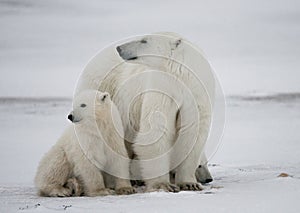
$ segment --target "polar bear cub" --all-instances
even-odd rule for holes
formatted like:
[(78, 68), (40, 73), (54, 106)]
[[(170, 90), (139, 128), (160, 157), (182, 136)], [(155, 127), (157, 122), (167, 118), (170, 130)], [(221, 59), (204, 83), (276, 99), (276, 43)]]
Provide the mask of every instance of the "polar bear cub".
[[(87, 90), (82, 92), (74, 98), (73, 105), (73, 111), (68, 115), (68, 119), (72, 121), (74, 125), (67, 128), (57, 142), (43, 158), (39, 165), (35, 179), (35, 183), (40, 195), (45, 196), (57, 196), (61, 197), (68, 196), (78, 196), (82, 194), (88, 196), (97, 196), (113, 194), (115, 192), (106, 186), (105, 181), (111, 184), (112, 182), (117, 194), (130, 194), (134, 192), (129, 179), (129, 161), (126, 160), (128, 156), (124, 143), (123, 135), (124, 133), (118, 112), (108, 93), (105, 93), (94, 90)], [(120, 160), (116, 159), (112, 153), (116, 153)]]

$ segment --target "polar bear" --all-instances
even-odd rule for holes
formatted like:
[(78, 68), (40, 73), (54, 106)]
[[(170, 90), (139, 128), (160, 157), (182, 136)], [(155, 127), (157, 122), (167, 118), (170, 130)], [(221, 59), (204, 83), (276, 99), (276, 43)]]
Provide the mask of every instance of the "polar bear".
[[(209, 65), (206, 60), (200, 60), (202, 55), (197, 54), (198, 50), (192, 46), (182, 38), (174, 36), (166, 38), (165, 36), (145, 36), (139, 39), (125, 43), (116, 47), (119, 54), (127, 63), (139, 64), (148, 66), (153, 70), (160, 70), (160, 74), (156, 76), (153, 71), (146, 78), (144, 83), (154, 87), (152, 88), (159, 88), (164, 92), (158, 93), (148, 92), (143, 94), (139, 127), (139, 132), (147, 132), (151, 125), (153, 130), (157, 127), (156, 132), (163, 128), (162, 134), (157, 142), (147, 145), (139, 142), (146, 138), (139, 139), (139, 133), (133, 145), (133, 149), (138, 158), (146, 161), (167, 153), (169, 149), (179, 143), (186, 144), (188, 147), (193, 146), (192, 150), (186, 151), (183, 146), (174, 151), (174, 156), (168, 156), (165, 162), (153, 161), (151, 165), (142, 165), (142, 173), (148, 177), (154, 170), (159, 171), (163, 171), (165, 167), (176, 170), (175, 181), (176, 185), (185, 190), (201, 190), (201, 185), (196, 182), (195, 172), (200, 162), (200, 161), (208, 135), (210, 129), (214, 91), (214, 77)], [(173, 188), (169, 183), (169, 173), (164, 175), (146, 180), (146, 184), (151, 188)], [(167, 125), (161, 126), (159, 119), (156, 124), (153, 118), (149, 123), (153, 114), (158, 111), (163, 114)], [(171, 165), (181, 154), (186, 157), (181, 164), (175, 168)], [(166, 84), (169, 89), (166, 96), (162, 84)], [(192, 96), (185, 92), (185, 88), (180, 86), (182, 82), (188, 91), (192, 92)], [(172, 75), (175, 79), (165, 77), (164, 72)], [(196, 130), (199, 133), (196, 138), (191, 137)], [(196, 106), (197, 110), (192, 110), (193, 106)], [(194, 144), (189, 142), (196, 140)], [(147, 140), (153, 141), (150, 137)], [(173, 85), (171, 81), (175, 82)]]
[[(125, 132), (125, 137), (129, 151), (134, 159), (132, 165), (133, 179), (144, 179), (148, 190), (163, 190), (176, 192), (180, 189), (185, 190), (202, 190), (202, 185), (198, 184), (195, 174), (201, 160), (205, 143), (207, 139), (210, 127), (212, 110), (212, 99), (214, 95), (214, 76), (210, 72), (210, 66), (204, 58), (199, 58), (199, 53), (189, 46), (186, 40), (175, 34), (164, 34), (145, 35), (115, 46), (115, 50), (107, 49), (97, 56), (88, 64), (80, 78), (76, 91), (79, 92), (87, 88), (91, 88), (106, 91), (110, 93), (120, 112)], [(175, 172), (175, 185), (171, 183), (169, 171)], [(201, 72), (196, 75), (189, 71), (189, 68)], [(153, 89), (158, 87), (160, 91), (167, 90), (167, 94)], [(188, 63), (189, 67), (181, 66)]]
[[(113, 182), (117, 194), (130, 194), (134, 192), (129, 180), (111, 176), (105, 173), (105, 167), (114, 167), (121, 174), (125, 177), (129, 177), (129, 164), (124, 161), (120, 162), (112, 158), (112, 154), (108, 154), (108, 149), (112, 149), (126, 159), (128, 155), (123, 140), (123, 129), (119, 115), (114, 104), (110, 99), (110, 94), (99, 92), (95, 90), (87, 90), (74, 97), (73, 105), (73, 111), (68, 115), (68, 119), (72, 121), (74, 125), (67, 128), (57, 142), (43, 158), (39, 165), (35, 179), (35, 183), (40, 195), (45, 196), (57, 196), (61, 197), (68, 196), (78, 196), (82, 194), (89, 196), (97, 196), (113, 194), (112, 190), (106, 187), (105, 179), (109, 179), (109, 182)], [(96, 167), (91, 156), (96, 157), (96, 159), (101, 165)]]

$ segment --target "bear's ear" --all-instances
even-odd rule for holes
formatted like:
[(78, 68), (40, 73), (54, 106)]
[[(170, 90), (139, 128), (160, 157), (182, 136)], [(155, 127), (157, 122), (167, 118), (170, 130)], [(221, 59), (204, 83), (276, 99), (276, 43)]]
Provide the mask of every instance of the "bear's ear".
[(99, 99), (101, 102), (105, 102), (107, 99), (107, 98), (111, 97), (110, 96), (108, 92), (104, 92), (99, 95)]
[(182, 43), (182, 39), (177, 39), (176, 41), (171, 44), (173, 50), (174, 50)]

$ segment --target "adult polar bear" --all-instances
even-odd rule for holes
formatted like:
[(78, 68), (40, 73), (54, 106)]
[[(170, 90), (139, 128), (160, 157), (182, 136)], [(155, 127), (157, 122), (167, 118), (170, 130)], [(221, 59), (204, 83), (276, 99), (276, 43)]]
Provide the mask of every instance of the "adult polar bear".
[[(200, 162), (200, 158), (209, 133), (211, 118), (211, 97), (214, 97), (214, 78), (208, 63), (199, 52), (189, 42), (175, 34), (163, 33), (140, 36), (115, 45), (115, 48), (107, 48), (103, 50), (89, 62), (81, 76), (75, 94), (85, 89), (98, 89), (110, 93), (120, 112), (125, 130), (125, 140), (134, 144), (130, 148), (139, 159), (133, 162), (133, 179), (145, 179), (148, 190), (162, 189), (169, 191), (177, 191), (179, 187), (184, 190), (201, 190), (201, 185), (196, 182), (195, 172)], [(169, 171), (175, 172), (175, 185), (170, 183)], [(137, 166), (141, 167), (141, 172), (136, 172)]]

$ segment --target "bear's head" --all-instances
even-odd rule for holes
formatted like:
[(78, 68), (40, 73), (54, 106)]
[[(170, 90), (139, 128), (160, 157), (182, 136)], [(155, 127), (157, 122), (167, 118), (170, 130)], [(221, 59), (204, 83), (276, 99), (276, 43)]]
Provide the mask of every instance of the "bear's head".
[(168, 33), (160, 33), (154, 34), (144, 36), (137, 39), (120, 45), (116, 47), (118, 53), (121, 58), (130, 63), (136, 63), (153, 66), (162, 64), (162, 60), (170, 58), (174, 53), (176, 51), (179, 49), (182, 39), (179, 35)]
[(207, 164), (207, 162), (205, 163), (203, 163), (199, 165), (197, 169), (195, 174), (198, 182), (202, 183), (203, 184), (209, 183), (213, 181), (213, 179), (209, 171)]
[(72, 123), (77, 124), (86, 124), (91, 122), (95, 122), (98, 119), (104, 119), (110, 114), (111, 106), (111, 101), (109, 93), (105, 92), (102, 92), (94, 90), (85, 90), (74, 97), (73, 104), (73, 110), (68, 116), (68, 118)]

